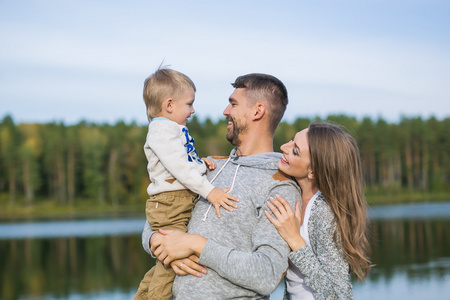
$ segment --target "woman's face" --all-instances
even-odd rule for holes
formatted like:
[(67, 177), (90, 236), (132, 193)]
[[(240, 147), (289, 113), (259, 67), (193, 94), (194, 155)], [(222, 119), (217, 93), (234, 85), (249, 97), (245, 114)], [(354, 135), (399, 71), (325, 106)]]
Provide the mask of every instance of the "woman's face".
[(282, 157), (278, 164), (279, 169), (286, 174), (292, 176), (297, 179), (297, 181), (308, 178), (308, 176), (311, 172), (310, 167), (310, 156), (308, 140), (307, 135), (308, 129), (304, 129), (296, 134), (294, 138), (290, 141), (284, 144), (280, 148), (283, 153)]

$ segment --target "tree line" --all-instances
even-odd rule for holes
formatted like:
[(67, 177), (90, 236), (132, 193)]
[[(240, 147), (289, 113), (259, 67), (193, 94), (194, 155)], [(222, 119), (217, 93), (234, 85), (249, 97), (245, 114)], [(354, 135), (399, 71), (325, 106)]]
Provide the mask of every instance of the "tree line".
[[(134, 123), (127, 124), (120, 121), (115, 124), (96, 124), (82, 121), (74, 125), (65, 125), (61, 123), (24, 123), (16, 124), (10, 116), (5, 116), (0, 123), (0, 203), (7, 203), (11, 205), (31, 205), (45, 199), (52, 199), (56, 203), (66, 205), (74, 205), (78, 199), (94, 200), (101, 204), (113, 205), (139, 203), (147, 199), (146, 190), (149, 180), (146, 168), (147, 164), (143, 149), (147, 131), (147, 126)], [(355, 137), (360, 147), (367, 193), (389, 196), (408, 193), (433, 194), (450, 195), (450, 189), (450, 118), (439, 120), (433, 117), (427, 119), (403, 117), (398, 123), (389, 123), (381, 118), (374, 120), (368, 117), (361, 120), (344, 115), (329, 115), (326, 120), (346, 127), (351, 135)], [(201, 121), (194, 116), (188, 124), (189, 129), (196, 142), (196, 148), (201, 156), (214, 155), (227, 155), (232, 147), (225, 138), (226, 132), (226, 123), (223, 119), (215, 122), (209, 119)], [(318, 118), (298, 118), (293, 123), (282, 122), (275, 133), (274, 148), (278, 152), (281, 145), (292, 138), (296, 132), (306, 127)]]

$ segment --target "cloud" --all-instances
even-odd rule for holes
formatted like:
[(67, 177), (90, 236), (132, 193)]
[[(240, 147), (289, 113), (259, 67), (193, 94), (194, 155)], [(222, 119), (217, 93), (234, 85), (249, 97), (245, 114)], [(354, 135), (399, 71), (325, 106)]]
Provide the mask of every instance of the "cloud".
[[(35, 3), (30, 7), (5, 9), (0, 20), (0, 39), (8, 41), (0, 50), (0, 98), (15, 100), (2, 107), (1, 113), (7, 110), (21, 118), (27, 114), (21, 107), (27, 107), (33, 112), (23, 119), (40, 120), (55, 118), (74, 120), (89, 118), (96, 120), (136, 119), (145, 121), (141, 96), (143, 80), (163, 62), (193, 78), (198, 88), (196, 110), (199, 117), (221, 118), (222, 108), (232, 90), (230, 83), (239, 75), (254, 72), (263, 72), (277, 76), (288, 85), (291, 101), (287, 117), (292, 118), (299, 114), (311, 115), (341, 112), (357, 115), (389, 115), (393, 116), (435, 113), (443, 117), (450, 114), (447, 104), (450, 92), (447, 82), (450, 74), (448, 40), (425, 34), (432, 29), (437, 33), (443, 30), (439, 21), (418, 19), (424, 33), (417, 29), (413, 22), (420, 13), (415, 11), (422, 3), (415, 3), (401, 9), (398, 3), (386, 9), (387, 2), (352, 5), (347, 1), (343, 5), (329, 4), (332, 6), (302, 5), (283, 0), (275, 6), (267, 1), (254, 8), (248, 3), (235, 7), (232, 3), (177, 3), (133, 2), (127, 5), (112, 1), (92, 4), (66, 2), (55, 5)], [(442, 20), (437, 12), (436, 19)]]

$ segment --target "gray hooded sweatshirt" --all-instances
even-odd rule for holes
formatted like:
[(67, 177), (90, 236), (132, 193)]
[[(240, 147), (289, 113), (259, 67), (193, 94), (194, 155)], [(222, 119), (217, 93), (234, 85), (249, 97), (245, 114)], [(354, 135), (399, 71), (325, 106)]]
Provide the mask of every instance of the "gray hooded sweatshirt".
[(264, 213), (268, 208), (266, 204), (270, 197), (278, 195), (283, 196), (293, 208), (296, 201), (300, 200), (300, 190), (297, 184), (278, 171), (277, 164), (281, 157), (281, 153), (265, 153), (241, 157), (236, 156), (236, 149), (233, 149), (229, 157), (209, 157), (217, 162), (217, 168), (208, 174), (208, 178), (214, 186), (221, 188), (231, 188), (230, 194), (239, 199), (238, 206), (232, 213), (221, 208), (221, 218), (217, 217), (214, 207), (211, 203), (202, 198), (198, 201), (193, 210), (191, 219), (188, 226), (188, 232), (205, 236), (208, 240), (201, 254), (199, 263), (207, 267), (208, 273), (201, 278), (190, 275), (176, 277), (173, 287), (173, 295), (175, 299), (269, 299), (270, 293), (274, 291), (288, 267), (288, 257), (290, 250), (285, 241), (281, 238), (273, 224), (268, 220)]

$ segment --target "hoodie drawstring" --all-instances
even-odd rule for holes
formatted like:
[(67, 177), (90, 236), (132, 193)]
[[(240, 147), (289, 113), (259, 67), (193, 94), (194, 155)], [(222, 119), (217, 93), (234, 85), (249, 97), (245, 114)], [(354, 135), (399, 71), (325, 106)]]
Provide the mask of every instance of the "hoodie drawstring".
[[(231, 157), (229, 157), (225, 163), (217, 173), (212, 179), (210, 182), (213, 183), (214, 181), (228, 163), (230, 161)], [(230, 190), (229, 189), (228, 193), (232, 191), (234, 186), (235, 180), (237, 176), (238, 168), (239, 170), (240, 164), (239, 166), (238, 164), (235, 172)], [(210, 203), (210, 204), (202, 220), (202, 221), (206, 221), (208, 214), (212, 206), (212, 203)]]

